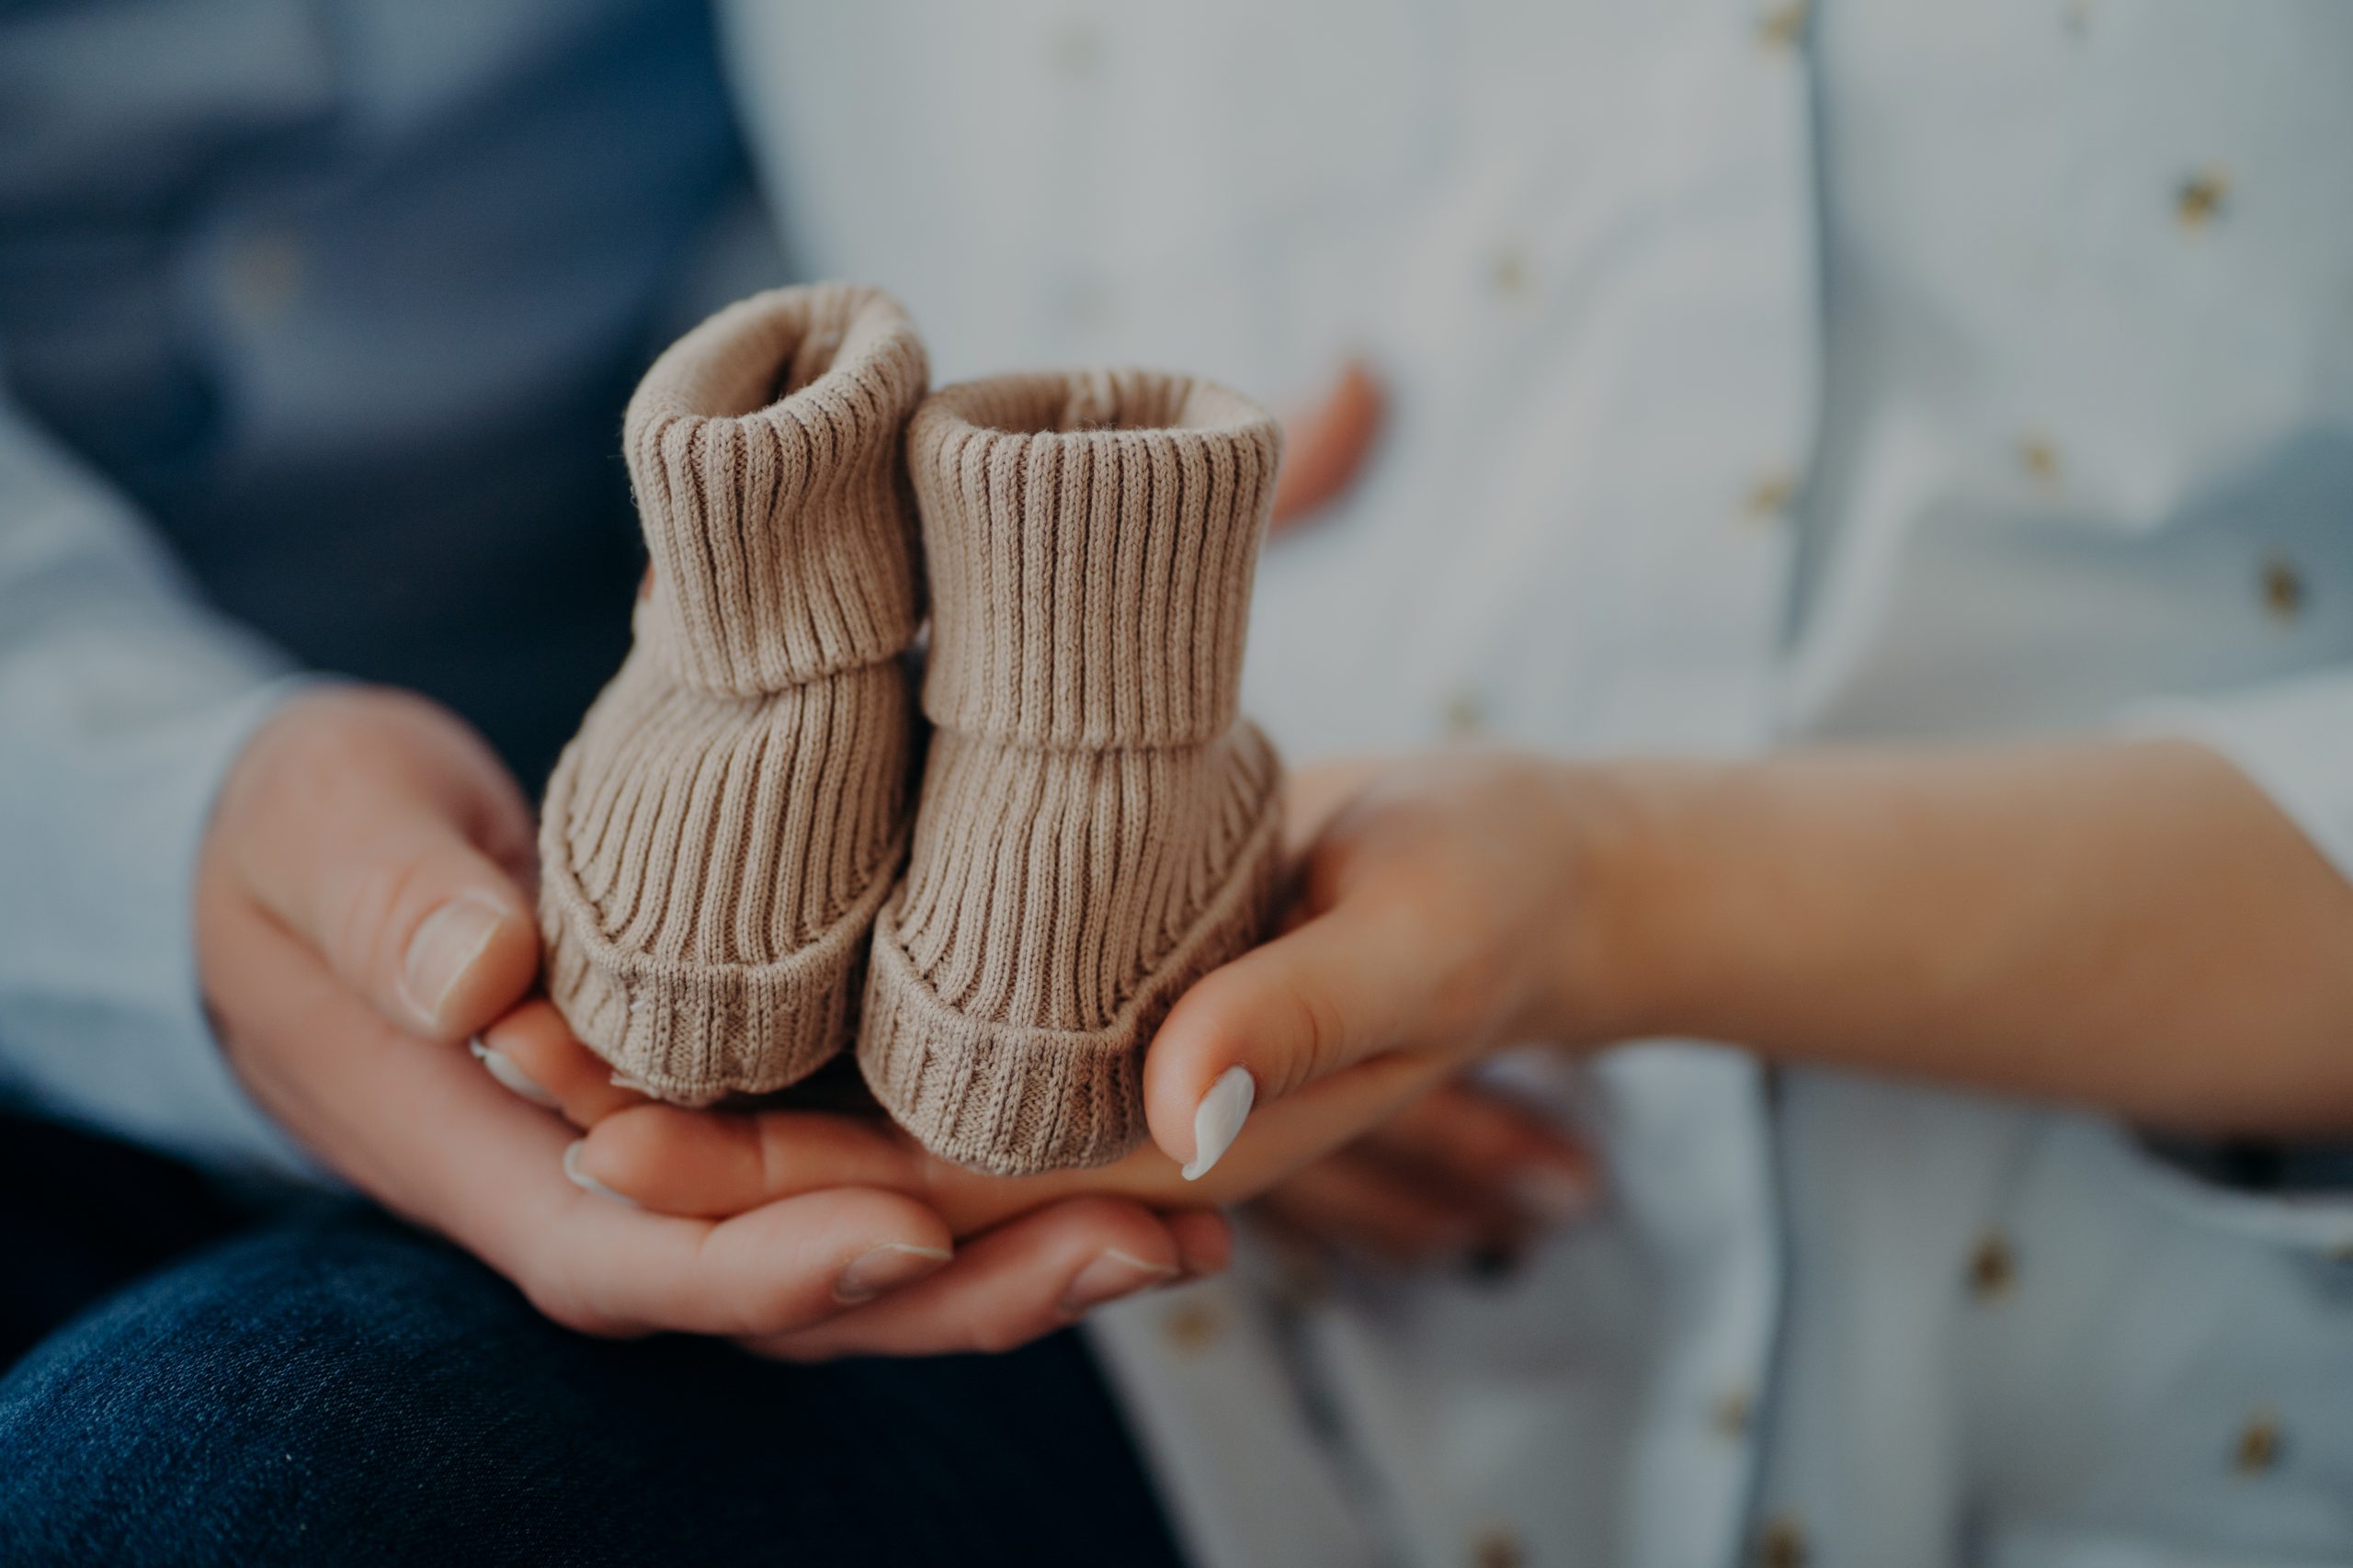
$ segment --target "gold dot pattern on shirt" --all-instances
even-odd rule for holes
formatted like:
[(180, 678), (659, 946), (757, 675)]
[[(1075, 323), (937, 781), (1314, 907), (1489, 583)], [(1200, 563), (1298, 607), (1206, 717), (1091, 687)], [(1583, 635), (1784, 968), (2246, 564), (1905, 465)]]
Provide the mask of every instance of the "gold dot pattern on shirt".
[(1751, 487), (1745, 498), (1745, 510), (1751, 517), (1759, 520), (1774, 520), (1786, 515), (1795, 496), (1795, 482), (1788, 473), (1777, 471), (1760, 476)]
[(1758, 1535), (1754, 1559), (1757, 1568), (1804, 1568), (1810, 1558), (1809, 1545), (1803, 1528), (1794, 1517), (1784, 1515), (1768, 1520)]
[(1759, 16), (1756, 26), (1757, 41), (1768, 49), (1786, 49), (1795, 46), (1803, 37), (1810, 6), (1802, 0), (1791, 0), (1791, 2), (1771, 7)]
[(1522, 299), (1529, 295), (1532, 287), (1532, 268), (1526, 252), (1517, 246), (1506, 246), (1495, 253), (1491, 263), (1490, 280), (1496, 292), (1506, 299)]
[(1711, 1410), (1711, 1426), (1719, 1435), (1728, 1438), (1738, 1438), (1747, 1435), (1753, 1417), (1753, 1398), (1746, 1389), (1734, 1389), (1726, 1392), (1716, 1400)]
[(1164, 1317), (1161, 1326), (1164, 1337), (1172, 1349), (1183, 1355), (1199, 1354), (1215, 1343), (1223, 1332), (1223, 1316), (1218, 1307), (1207, 1301), (1189, 1301), (1175, 1304)]
[(2056, 487), (2062, 477), (2062, 464), (2057, 447), (2048, 438), (2036, 434), (2021, 438), (2018, 449), (2018, 459), (2023, 469), (2039, 484)]
[(1482, 1531), (1472, 1540), (1469, 1559), (1472, 1568), (1524, 1568), (1529, 1560), (1527, 1549), (1518, 1536), (1508, 1528), (1496, 1528)]
[(2242, 1428), (2234, 1447), (2233, 1463), (2235, 1471), (2242, 1475), (2260, 1474), (2274, 1469), (2279, 1460), (2283, 1446), (2283, 1437), (2278, 1416), (2268, 1409), (2255, 1412)]
[(2297, 619), (2304, 607), (2306, 591), (2303, 576), (2292, 562), (2276, 557), (2264, 562), (2260, 576), (2262, 600), (2267, 612), (2275, 619), (2284, 622)]
[(2229, 196), (2230, 183), (2227, 175), (2218, 168), (2209, 168), (2185, 178), (2177, 189), (2176, 207), (2177, 219), (2184, 228), (2194, 232), (2202, 229), (2222, 216)]
[(1967, 1267), (1967, 1283), (1971, 1295), (1981, 1302), (1994, 1302), (2007, 1295), (2016, 1286), (2017, 1264), (2012, 1245), (1999, 1231), (1989, 1231), (1982, 1235), (1971, 1254)]
[(2079, 36), (2087, 30), (2094, 9), (2094, 0), (2067, 0), (2064, 11), (2064, 25), (2068, 32)]

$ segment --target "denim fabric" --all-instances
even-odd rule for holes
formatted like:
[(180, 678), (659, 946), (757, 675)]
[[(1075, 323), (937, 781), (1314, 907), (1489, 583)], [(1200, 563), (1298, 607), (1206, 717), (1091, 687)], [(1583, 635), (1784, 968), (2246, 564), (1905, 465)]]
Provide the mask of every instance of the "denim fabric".
[[(1129, 1437), (1082, 1343), (1068, 1333), (1008, 1356), (792, 1366), (761, 1362), (719, 1344), (673, 1337), (625, 1343), (592, 1341), (548, 1324), (508, 1285), (467, 1256), (357, 1203), (333, 1201), (213, 1244), (107, 1299), (51, 1335), (0, 1381), (0, 1564), (238, 1562), (963, 1564), (1175, 1564), (1178, 1558)], [(7, 1258), (7, 1294), (49, 1277), (40, 1257)]]

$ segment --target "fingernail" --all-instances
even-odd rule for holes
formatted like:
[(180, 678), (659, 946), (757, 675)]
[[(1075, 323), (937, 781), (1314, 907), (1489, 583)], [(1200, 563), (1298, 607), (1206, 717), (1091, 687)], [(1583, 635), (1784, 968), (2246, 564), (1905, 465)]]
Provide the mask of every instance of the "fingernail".
[(1566, 1223), (1586, 1217), (1595, 1203), (1595, 1191), (1591, 1181), (1557, 1169), (1533, 1168), (1520, 1172), (1512, 1184), (1513, 1194), (1518, 1205), (1531, 1216), (1554, 1223)]
[(556, 1109), (561, 1102), (531, 1079), (506, 1055), (486, 1045), (477, 1037), (469, 1041), (470, 1051), (496, 1081), (515, 1094), (537, 1105)]
[(485, 893), (472, 891), (449, 901), (427, 916), (414, 934), (405, 954), (402, 982), (403, 997), (424, 1028), (438, 1028), (443, 1006), (510, 915), (505, 904)]
[(949, 1249), (890, 1242), (871, 1249), (852, 1261), (838, 1278), (834, 1290), (835, 1300), (846, 1303), (863, 1302), (926, 1277), (953, 1257)]
[(634, 1199), (601, 1183), (580, 1169), (578, 1161), (585, 1140), (573, 1142), (565, 1150), (562, 1161), (563, 1172), (574, 1185), (606, 1199), (632, 1208), (639, 1207)]
[(1072, 1278), (1059, 1303), (1063, 1315), (1074, 1317), (1105, 1303), (1150, 1286), (1168, 1283), (1180, 1276), (1183, 1270), (1175, 1266), (1151, 1263), (1117, 1249), (1107, 1249)]
[(1235, 1066), (1225, 1071), (1204, 1095), (1197, 1107), (1194, 1125), (1196, 1150), (1193, 1160), (1183, 1168), (1181, 1175), (1188, 1182), (1203, 1176), (1229, 1149), (1243, 1126), (1255, 1100), (1255, 1083), (1245, 1067)]

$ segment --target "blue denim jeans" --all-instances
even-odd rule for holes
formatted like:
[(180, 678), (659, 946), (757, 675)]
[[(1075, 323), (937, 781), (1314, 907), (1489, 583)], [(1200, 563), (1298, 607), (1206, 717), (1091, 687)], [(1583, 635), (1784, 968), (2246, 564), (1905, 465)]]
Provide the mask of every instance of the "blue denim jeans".
[[(0, 1564), (369, 1562), (434, 1563), (1132, 1564), (1173, 1568), (1178, 1558), (1128, 1434), (1081, 1342), (1066, 1333), (1012, 1355), (793, 1366), (760, 1362), (720, 1344), (674, 1337), (616, 1344), (577, 1336), (543, 1321), (510, 1286), (464, 1255), (356, 1202), (324, 1202), (242, 1229), (110, 1294), (50, 1335), (0, 1379)], [(22, 1253), (0, 1258), (10, 1299), (55, 1276)], [(41, 1188), (13, 1186), (5, 1202), (30, 1201)]]

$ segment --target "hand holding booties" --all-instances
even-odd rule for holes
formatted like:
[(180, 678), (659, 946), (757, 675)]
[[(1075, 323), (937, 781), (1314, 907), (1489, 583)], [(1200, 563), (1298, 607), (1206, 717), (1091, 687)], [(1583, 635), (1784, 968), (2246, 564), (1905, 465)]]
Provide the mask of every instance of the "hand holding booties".
[[(1278, 889), (1279, 763), (1236, 707), (1249, 596), (1279, 460), (1279, 427), (1241, 395), (1189, 378), (1126, 370), (999, 377), (923, 396), (925, 357), (903, 312), (877, 291), (830, 285), (762, 294), (705, 322), (655, 362), (627, 415), (628, 455), (654, 563), (631, 654), (558, 766), (545, 802), (541, 842), (549, 991), (577, 1035), (634, 1087), (682, 1105), (764, 1093), (803, 1078), (857, 1036), (859, 1068), (881, 1106), (936, 1154), (1006, 1175), (1108, 1163), (1143, 1142), (1141, 1061), (1153, 1032), (1183, 989), (1259, 938)], [(929, 569), (934, 622), (922, 707), (935, 727), (910, 839), (910, 775), (920, 741), (901, 653), (915, 640), (921, 602), (909, 490)]]

